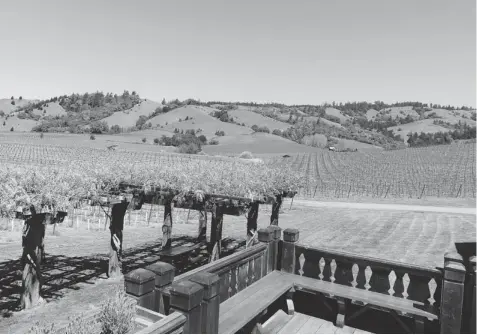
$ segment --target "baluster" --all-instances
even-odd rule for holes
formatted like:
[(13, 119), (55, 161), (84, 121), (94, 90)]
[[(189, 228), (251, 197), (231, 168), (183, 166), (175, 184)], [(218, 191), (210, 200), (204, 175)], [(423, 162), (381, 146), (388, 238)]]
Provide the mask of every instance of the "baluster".
[(246, 261), (248, 262), (245, 265), (245, 288), (248, 287), (249, 280), (248, 275), (249, 277), (249, 271), (250, 261)]
[(239, 268), (236, 268), (235, 274), (236, 278), (235, 285), (235, 293), (238, 293), (239, 291)]
[(322, 256), (319, 262), (319, 266), (320, 272), (319, 276), (318, 276), (320, 280), (323, 280), (324, 276), (323, 274), (326, 263), (324, 258)]
[(255, 262), (256, 258), (253, 258), (250, 262), (250, 267), (249, 271), (250, 279), (250, 284), (254, 283), (255, 281)]
[(437, 288), (437, 284), (434, 278), (431, 278), (431, 279), (428, 284), (428, 285), (430, 296), (428, 299), (429, 302), (432, 307), (436, 301), (434, 298), (435, 293)]
[(404, 299), (407, 299), (409, 295), (408, 292), (408, 288), (410, 284), (410, 279), (408, 274), (406, 273), (405, 273), (402, 279), (403, 287), (403, 292), (402, 294)]
[(368, 265), (365, 269), (365, 279), (366, 281), (364, 286), (366, 290), (369, 290), (371, 287), (370, 283), (369, 285), (373, 273), (371, 267), (369, 266)]
[(358, 264), (354, 263), (352, 267), (352, 271), (353, 281), (352, 280), (351, 284), (354, 289), (356, 287), (358, 283), (357, 282), (357, 278), (359, 270), (359, 268)]
[(337, 267), (336, 262), (333, 258), (330, 264), (330, 280), (333, 284), (334, 283), (336, 278), (335, 278), (334, 274), (335, 276), (336, 269)]
[(397, 278), (395, 273), (393, 269), (388, 276), (389, 282), (389, 287), (390, 287), (388, 291), (389, 295), (393, 296), (395, 292), (394, 290), (394, 286)]
[(228, 296), (229, 298), (233, 296), (232, 283), (233, 276), (232, 275), (232, 270), (231, 268), (228, 272)]
[(300, 268), (298, 272), (299, 272), (300, 276), (303, 276), (304, 272), (303, 270), (305, 261), (305, 257), (303, 253), (302, 253), (299, 258), (299, 260)]

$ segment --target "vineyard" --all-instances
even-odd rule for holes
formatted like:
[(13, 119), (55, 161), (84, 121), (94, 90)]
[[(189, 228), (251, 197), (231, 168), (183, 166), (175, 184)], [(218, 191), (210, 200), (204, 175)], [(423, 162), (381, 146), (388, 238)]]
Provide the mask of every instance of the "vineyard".
[(323, 150), (317, 153), (305, 154), (298, 154), (288, 158), (277, 157), (269, 159), (269, 163), (278, 166), (288, 166), (298, 173), (306, 174), (305, 185), (298, 194), (304, 197), (335, 197), (344, 198), (352, 196), (363, 196), (389, 198), (394, 197), (402, 197), (419, 198), (428, 196), (448, 198), (475, 198), (476, 172), (476, 143), (466, 143), (464, 144), (444, 145), (432, 147), (390, 151), (366, 150), (358, 152), (335, 152)]

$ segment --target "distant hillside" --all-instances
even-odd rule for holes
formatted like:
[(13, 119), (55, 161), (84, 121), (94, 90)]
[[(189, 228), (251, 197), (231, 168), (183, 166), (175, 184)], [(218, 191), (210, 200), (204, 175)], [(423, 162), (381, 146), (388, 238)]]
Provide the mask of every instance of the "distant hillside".
[(152, 135), (171, 137), (175, 134), (182, 135), (202, 136), (219, 146), (213, 150), (228, 149), (249, 143), (275, 141), (276, 145), (293, 142), (302, 150), (304, 146), (325, 148), (332, 145), (345, 150), (368, 148), (400, 149), (410, 145), (422, 145), (448, 143), (454, 140), (475, 138), (476, 111), (467, 107), (444, 106), (414, 102), (401, 102), (390, 104), (378, 101), (372, 103), (364, 102), (337, 103), (317, 105), (293, 105), (211, 101), (206, 103), (190, 99), (183, 101), (176, 100), (157, 102), (141, 98), (136, 92), (125, 91), (120, 95), (100, 92), (66, 95), (45, 100), (9, 99), (0, 99), (0, 130), (27, 131), (113, 134), (134, 132), (139, 136), (142, 131)]

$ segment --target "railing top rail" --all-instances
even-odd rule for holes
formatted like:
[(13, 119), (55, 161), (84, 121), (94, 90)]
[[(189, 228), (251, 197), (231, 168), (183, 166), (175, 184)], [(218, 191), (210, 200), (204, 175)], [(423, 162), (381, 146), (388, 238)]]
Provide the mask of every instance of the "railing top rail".
[(442, 276), (442, 269), (435, 267), (428, 267), (412, 264), (378, 258), (366, 255), (363, 255), (321, 247), (310, 246), (303, 244), (297, 243), (297, 246), (309, 250), (313, 250), (330, 256), (338, 260), (350, 261), (351, 260), (359, 264), (364, 264), (369, 265), (374, 268), (378, 268), (387, 269), (391, 268), (395, 270), (403, 269), (411, 274), (419, 275)]

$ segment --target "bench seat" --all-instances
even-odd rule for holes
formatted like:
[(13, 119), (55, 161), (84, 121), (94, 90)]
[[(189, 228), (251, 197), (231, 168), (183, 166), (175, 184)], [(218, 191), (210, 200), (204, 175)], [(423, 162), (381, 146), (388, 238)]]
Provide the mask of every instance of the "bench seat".
[(285, 282), (293, 283), (293, 286), (304, 289), (308, 291), (323, 293), (328, 295), (356, 301), (386, 309), (387, 310), (397, 311), (419, 317), (426, 318), (430, 320), (438, 320), (438, 315), (437, 310), (430, 306), (425, 306), (423, 303), (398, 297), (351, 287), (339, 284), (282, 272), (279, 274)]
[(282, 276), (277, 270), (272, 272), (220, 304), (219, 317), (219, 333), (224, 334), (234, 334), (258, 316), (280, 297), (293, 287), (293, 282), (287, 277)]

